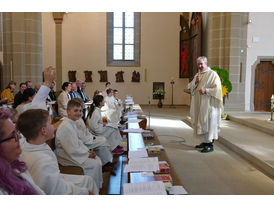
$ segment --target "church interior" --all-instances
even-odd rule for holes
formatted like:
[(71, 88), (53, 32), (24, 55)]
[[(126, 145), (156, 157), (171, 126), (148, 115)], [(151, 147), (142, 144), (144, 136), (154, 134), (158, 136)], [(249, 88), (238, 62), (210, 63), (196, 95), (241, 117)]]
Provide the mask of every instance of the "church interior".
[[(17, 83), (14, 94), (19, 91), (19, 83), (29, 81), (34, 85), (43, 81), (43, 69), (51, 66), (56, 69), (55, 92), (60, 94), (63, 82), (74, 82), (80, 80), (86, 83), (86, 95), (92, 99), (95, 90), (105, 90), (105, 82), (111, 82), (111, 88), (119, 90), (119, 96), (124, 102), (126, 95), (130, 94), (136, 103), (140, 105), (147, 120), (146, 128), (153, 129), (165, 151), (172, 169), (176, 172), (177, 178), (189, 195), (274, 195), (274, 86), (274, 28), (268, 23), (274, 20), (274, 12), (133, 12), (134, 23), (132, 37), (130, 32), (121, 37), (124, 41), (132, 41), (132, 47), (128, 46), (128, 51), (120, 50), (123, 57), (129, 52), (127, 61), (113, 61), (115, 48), (120, 51), (114, 40), (120, 32), (113, 32), (113, 12), (0, 12), (0, 91), (3, 91), (11, 80)], [(206, 56), (209, 68), (216, 68), (227, 74), (227, 80), (222, 81), (223, 105), (222, 123), (218, 139), (215, 143), (214, 151), (209, 153), (201, 153), (194, 146), (200, 143), (198, 139), (193, 137), (193, 131), (190, 118), (191, 94), (188, 89), (188, 85), (198, 71), (196, 60), (200, 56)], [(159, 99), (156, 93), (160, 88), (164, 92)], [(127, 148), (127, 141), (123, 140), (123, 146)], [(124, 19), (127, 12), (120, 12)], [(224, 86), (224, 81), (229, 81), (228, 86)]]

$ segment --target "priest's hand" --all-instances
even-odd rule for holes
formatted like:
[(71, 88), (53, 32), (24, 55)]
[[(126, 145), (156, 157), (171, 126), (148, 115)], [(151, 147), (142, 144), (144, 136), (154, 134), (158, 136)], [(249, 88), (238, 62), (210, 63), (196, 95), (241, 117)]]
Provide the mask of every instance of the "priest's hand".
[(200, 78), (198, 74), (196, 77), (195, 84), (197, 84), (200, 80)]
[(91, 158), (95, 159), (96, 158), (96, 154), (92, 151), (89, 151), (89, 158)]
[(94, 193), (92, 191), (88, 190), (88, 194), (90, 195), (94, 195)]
[(205, 94), (206, 92), (205, 88), (202, 88), (199, 90), (200, 94)]

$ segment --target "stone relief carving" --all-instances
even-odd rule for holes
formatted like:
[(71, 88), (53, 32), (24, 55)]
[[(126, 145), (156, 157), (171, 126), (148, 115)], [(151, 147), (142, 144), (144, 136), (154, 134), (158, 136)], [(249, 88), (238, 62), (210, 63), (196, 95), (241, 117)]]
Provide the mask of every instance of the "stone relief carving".
[(116, 82), (124, 82), (123, 75), (124, 72), (122, 71), (120, 71), (115, 74), (116, 78)]

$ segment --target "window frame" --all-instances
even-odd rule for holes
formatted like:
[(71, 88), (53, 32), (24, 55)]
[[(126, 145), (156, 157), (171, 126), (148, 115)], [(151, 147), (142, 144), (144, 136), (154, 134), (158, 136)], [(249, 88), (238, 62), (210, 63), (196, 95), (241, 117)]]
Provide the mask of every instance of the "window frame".
[[(114, 12), (107, 12), (107, 66), (116, 66), (133, 67), (140, 66), (140, 40), (141, 24), (140, 26), (141, 21), (140, 20), (141, 16), (140, 12), (134, 12), (134, 60), (114, 60), (113, 57), (113, 44), (114, 46), (113, 39), (113, 16)], [(124, 40), (125, 38), (123, 34), (123, 36), (123, 54), (124, 52)], [(125, 28), (124, 26), (123, 24), (123, 28)]]

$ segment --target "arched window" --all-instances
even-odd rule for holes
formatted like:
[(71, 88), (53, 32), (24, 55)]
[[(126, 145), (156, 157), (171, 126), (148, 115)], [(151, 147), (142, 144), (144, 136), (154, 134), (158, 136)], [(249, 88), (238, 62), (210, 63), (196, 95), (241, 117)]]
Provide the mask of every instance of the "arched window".
[(136, 12), (108, 12), (107, 15), (107, 66), (140, 66), (140, 13)]

